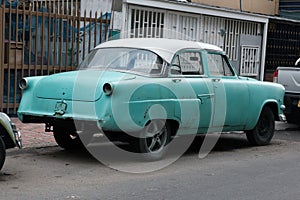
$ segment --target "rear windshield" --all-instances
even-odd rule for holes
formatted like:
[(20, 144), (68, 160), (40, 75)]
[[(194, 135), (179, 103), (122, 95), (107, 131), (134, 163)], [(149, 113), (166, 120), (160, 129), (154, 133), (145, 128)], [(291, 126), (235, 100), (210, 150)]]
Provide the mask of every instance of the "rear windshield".
[(150, 51), (141, 49), (127, 48), (101, 48), (99, 49), (94, 49), (84, 60), (79, 67), (80, 70), (85, 69), (113, 70), (127, 71), (146, 74), (162, 74), (163, 59), (156, 54)]

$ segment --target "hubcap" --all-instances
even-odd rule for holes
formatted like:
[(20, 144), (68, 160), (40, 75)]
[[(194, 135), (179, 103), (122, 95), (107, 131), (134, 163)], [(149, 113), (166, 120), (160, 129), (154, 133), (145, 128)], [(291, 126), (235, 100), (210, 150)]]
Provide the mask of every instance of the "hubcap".
[(167, 138), (167, 130), (165, 125), (164, 122), (154, 121), (147, 126), (146, 131), (146, 136), (145, 141), (146, 139), (146, 145), (148, 152), (157, 152), (163, 149), (166, 144)]

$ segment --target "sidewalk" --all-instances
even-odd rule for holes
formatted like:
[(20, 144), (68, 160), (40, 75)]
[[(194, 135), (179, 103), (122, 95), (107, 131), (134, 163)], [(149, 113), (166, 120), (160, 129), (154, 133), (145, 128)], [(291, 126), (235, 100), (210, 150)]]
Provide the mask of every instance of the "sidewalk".
[(11, 120), (15, 123), (17, 128), (21, 133), (22, 134), (23, 148), (34, 147), (54, 146), (57, 145), (54, 139), (52, 132), (45, 132), (45, 125), (43, 124), (30, 124), (32, 123), (26, 124), (22, 123), (18, 118), (11, 118)]
[[(53, 146), (57, 145), (53, 136), (52, 132), (45, 132), (45, 125), (43, 124), (30, 124), (32, 123), (26, 124), (22, 123), (18, 118), (11, 118), (12, 121), (16, 124), (17, 128), (21, 133), (22, 134), (23, 146), (24, 148), (33, 147), (38, 147)], [(282, 131), (295, 128), (299, 126), (296, 125), (290, 124), (288, 124), (284, 122), (276, 122), (275, 127), (276, 131)]]

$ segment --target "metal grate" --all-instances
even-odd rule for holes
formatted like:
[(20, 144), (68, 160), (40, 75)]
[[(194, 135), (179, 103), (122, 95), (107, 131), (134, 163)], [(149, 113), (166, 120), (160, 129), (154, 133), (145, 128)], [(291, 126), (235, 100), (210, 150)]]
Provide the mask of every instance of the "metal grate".
[(218, 17), (207, 16), (203, 16), (201, 17), (200, 32), (200, 41), (207, 43), (213, 44), (218, 46), (223, 49), (224, 45), (225, 25), (225, 19)]
[[(257, 75), (259, 62), (252, 63), (252, 61), (244, 61), (240, 54), (241, 52), (241, 45), (240, 41), (242, 35), (247, 36), (257, 36), (262, 35), (261, 24), (257, 22), (246, 21), (199, 14), (186, 13), (174, 11), (170, 11), (155, 9), (147, 7), (129, 6), (129, 23), (128, 28), (129, 32), (128, 37), (134, 38), (143, 37), (161, 37), (195, 41), (213, 44), (223, 49), (228, 57), (238, 65), (239, 61), (244, 62), (242, 68), (246, 67), (240, 72), (244, 75), (252, 76)], [(249, 58), (246, 54), (254, 51), (255, 56), (259, 56), (260, 52), (259, 53), (260, 47), (256, 53), (256, 50), (250, 50), (244, 49), (245, 54), (245, 58)]]
[(200, 15), (195, 15), (187, 14), (172, 12), (168, 12), (168, 19), (165, 20), (168, 22), (168, 28), (167, 32), (166, 37), (187, 40), (203, 42), (213, 44), (223, 48), (224, 44), (224, 19), (216, 17)]
[(239, 48), (240, 44), (239, 39), (241, 34), (252, 36), (256, 36), (260, 34), (261, 32), (261, 25), (258, 23), (251, 22), (241, 21), (226, 19), (225, 24), (226, 35), (225, 38), (225, 44), (224, 49), (227, 55), (230, 59), (234, 61), (238, 61)]
[(216, 45), (225, 50), (226, 53), (231, 60), (235, 61), (239, 61), (240, 44), (239, 40), (241, 34), (252, 36), (256, 36), (261, 34), (261, 24), (254, 22), (236, 20), (198, 14), (190, 14), (171, 11), (155, 10), (154, 12), (152, 8), (133, 6), (129, 6), (129, 15), (130, 17), (128, 29), (130, 30), (128, 36), (132, 38), (145, 37), (161, 37), (197, 41), (208, 43)]
[(130, 38), (139, 38), (143, 37), (152, 38), (163, 38), (164, 22), (165, 18), (164, 20), (165, 15), (164, 12), (149, 10), (145, 8), (144, 9), (140, 8), (131, 7), (129, 10), (129, 14), (130, 18), (129, 23), (129, 29), (128, 33)]
[(188, 16), (178, 15), (178, 19), (179, 21), (178, 26), (178, 30), (176, 30), (180, 33), (181, 37), (180, 39), (186, 40), (190, 40), (195, 41), (197, 40), (197, 26), (198, 20), (197, 18), (192, 16)]
[(241, 61), (241, 63), (240, 74), (244, 76), (257, 76), (259, 71), (259, 67), (260, 61), (259, 62), (260, 47), (258, 46), (242, 46)]

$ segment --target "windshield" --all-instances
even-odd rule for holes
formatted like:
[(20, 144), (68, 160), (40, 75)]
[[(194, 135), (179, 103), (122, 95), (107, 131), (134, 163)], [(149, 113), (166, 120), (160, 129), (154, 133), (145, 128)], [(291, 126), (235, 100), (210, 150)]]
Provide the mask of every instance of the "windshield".
[(130, 48), (102, 48), (98, 49), (94, 49), (84, 60), (79, 67), (79, 69), (89, 69), (112, 70), (122, 70), (146, 74), (158, 74), (162, 73), (163, 59), (156, 54), (150, 51), (146, 50)]

